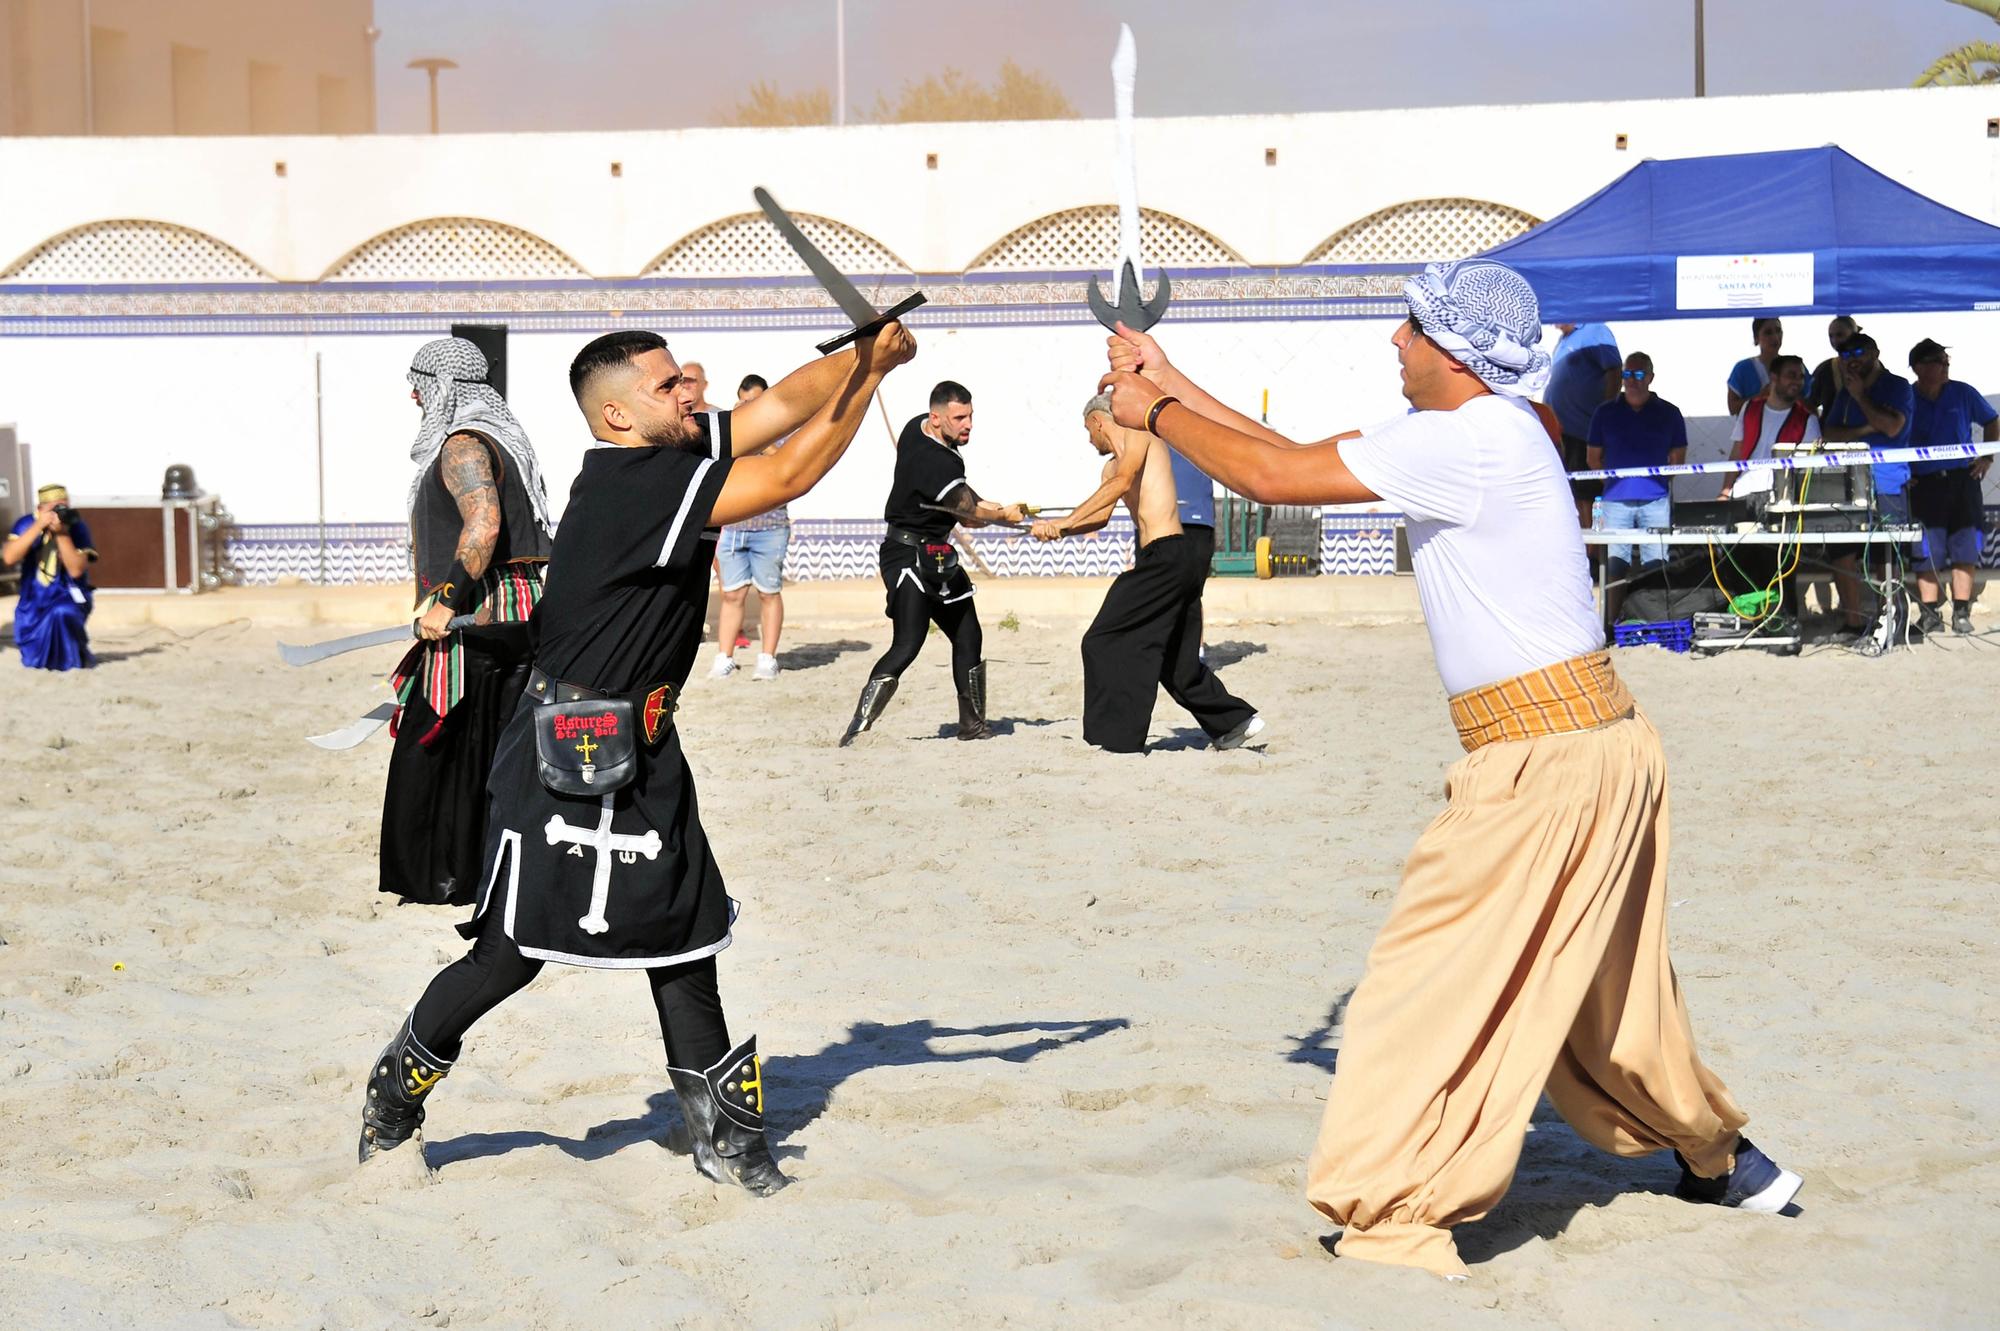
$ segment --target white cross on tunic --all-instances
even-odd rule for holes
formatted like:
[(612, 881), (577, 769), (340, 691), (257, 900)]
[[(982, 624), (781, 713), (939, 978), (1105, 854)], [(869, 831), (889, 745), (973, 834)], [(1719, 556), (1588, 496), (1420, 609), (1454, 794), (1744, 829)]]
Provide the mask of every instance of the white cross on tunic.
[(649, 861), (656, 858), (663, 844), (657, 830), (649, 829), (643, 836), (619, 835), (611, 831), (614, 795), (604, 795), (601, 800), (601, 817), (595, 829), (583, 828), (568, 824), (558, 815), (551, 815), (545, 827), (546, 840), (550, 846), (568, 842), (579, 849), (587, 845), (596, 851), (589, 912), (577, 922), (586, 934), (596, 935), (606, 932), (609, 926), (605, 917), (613, 851), (625, 863), (635, 863), (637, 854), (644, 854)]

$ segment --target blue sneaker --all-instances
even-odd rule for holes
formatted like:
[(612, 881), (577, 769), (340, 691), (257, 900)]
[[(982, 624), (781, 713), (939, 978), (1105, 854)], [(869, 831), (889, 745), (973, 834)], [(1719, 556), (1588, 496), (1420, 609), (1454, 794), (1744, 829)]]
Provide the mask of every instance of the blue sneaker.
[(1746, 1138), (1738, 1138), (1734, 1167), (1728, 1175), (1720, 1178), (1705, 1178), (1694, 1173), (1685, 1158), (1675, 1151), (1675, 1157), (1681, 1168), (1681, 1177), (1675, 1189), (1675, 1196), (1693, 1202), (1719, 1205), (1760, 1213), (1777, 1213), (1792, 1201), (1804, 1184), (1801, 1176), (1781, 1168)]

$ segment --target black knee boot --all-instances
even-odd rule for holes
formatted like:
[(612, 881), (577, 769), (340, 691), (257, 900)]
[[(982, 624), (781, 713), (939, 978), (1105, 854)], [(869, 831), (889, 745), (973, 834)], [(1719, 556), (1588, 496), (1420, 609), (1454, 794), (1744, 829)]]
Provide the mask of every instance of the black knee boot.
[(848, 746), (858, 734), (872, 727), (896, 692), (898, 681), (895, 676), (874, 676), (869, 679), (862, 690), (854, 716), (839, 743), (842, 748)]
[(424, 1102), (433, 1087), (449, 1072), (452, 1062), (435, 1058), (414, 1037), (408, 1017), (399, 1032), (377, 1058), (368, 1078), (358, 1155), (363, 1164), (378, 1151), (390, 1150), (408, 1140), (422, 1125), (425, 1115)]
[(988, 738), (992, 733), (986, 721), (986, 686), (985, 663), (981, 661), (968, 668), (965, 688), (959, 692), (959, 725), (957, 737), (960, 741)]
[(735, 1183), (756, 1195), (768, 1195), (790, 1184), (771, 1156), (764, 1132), (762, 1073), (753, 1035), (704, 1072), (668, 1067), (670, 1078), (679, 1098), (692, 1142), (694, 1161), (700, 1173), (718, 1183)]

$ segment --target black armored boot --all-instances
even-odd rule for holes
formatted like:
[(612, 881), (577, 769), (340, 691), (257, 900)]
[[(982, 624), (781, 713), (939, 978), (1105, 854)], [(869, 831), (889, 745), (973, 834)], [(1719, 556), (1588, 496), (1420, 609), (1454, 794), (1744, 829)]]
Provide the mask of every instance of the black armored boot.
[(453, 1064), (436, 1058), (415, 1039), (407, 1016), (398, 1034), (379, 1055), (368, 1078), (358, 1155), (363, 1164), (379, 1151), (387, 1151), (407, 1141), (424, 1122), (424, 1100)]
[(694, 1161), (699, 1172), (718, 1183), (734, 1183), (759, 1196), (770, 1195), (792, 1181), (780, 1171), (769, 1151), (764, 1130), (761, 1062), (752, 1035), (705, 1072), (669, 1067), (669, 1076), (678, 1095), (692, 1141)]
[(992, 732), (986, 721), (986, 678), (985, 663), (981, 661), (967, 669), (966, 689), (959, 693), (959, 724), (957, 738), (961, 740), (974, 740), (990, 737)]
[(896, 692), (898, 680), (895, 676), (876, 676), (869, 679), (862, 690), (855, 713), (845, 733), (839, 742), (840, 747), (848, 747), (858, 734), (871, 728)]

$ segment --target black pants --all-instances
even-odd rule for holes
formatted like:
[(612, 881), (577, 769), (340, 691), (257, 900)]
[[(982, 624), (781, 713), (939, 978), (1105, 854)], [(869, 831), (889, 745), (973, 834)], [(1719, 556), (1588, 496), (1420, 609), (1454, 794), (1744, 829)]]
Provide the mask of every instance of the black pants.
[(1255, 714), (1251, 706), (1229, 693), (1199, 657), (1202, 629), (1201, 594), (1213, 554), (1214, 528), (1190, 525), (1184, 535), (1159, 538), (1139, 550), (1133, 568), (1116, 578), (1082, 644), (1084, 671), (1084, 739), (1113, 753), (1143, 751), (1158, 688), (1164, 686), (1174, 701), (1191, 713), (1211, 739), (1220, 739)]
[[(546, 963), (527, 957), (506, 937), (499, 908), (488, 910), (482, 930), (468, 954), (439, 971), (415, 1006), (411, 1026), (418, 1040), (442, 1059), (456, 1059), (464, 1035), (481, 1017), (533, 981)], [(729, 1052), (730, 1044), (719, 995), (714, 956), (683, 964), (646, 970), (670, 1067), (705, 1071)]]
[(484, 859), (488, 777), (497, 743), (525, 687), (532, 652), (526, 623), (475, 627), (462, 632), (463, 689), (460, 700), (441, 721), (421, 696), (421, 680), (399, 723), (385, 787), (379, 854), (378, 890), (420, 903), (466, 905), (475, 900)]
[(888, 606), (893, 632), (891, 645), (871, 670), (871, 677), (899, 677), (915, 660), (924, 643), (930, 623), (935, 623), (952, 643), (952, 671), (955, 686), (961, 697), (969, 692), (969, 670), (983, 659), (983, 633), (971, 597), (948, 603), (935, 600), (906, 579), (895, 585), (889, 596)]

